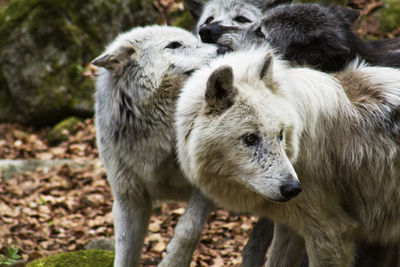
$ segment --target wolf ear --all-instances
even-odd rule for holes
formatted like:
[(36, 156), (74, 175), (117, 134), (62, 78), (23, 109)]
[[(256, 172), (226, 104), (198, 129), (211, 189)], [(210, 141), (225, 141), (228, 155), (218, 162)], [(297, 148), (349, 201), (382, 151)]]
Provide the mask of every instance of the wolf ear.
[(104, 54), (98, 57), (92, 61), (92, 64), (96, 66), (105, 68), (109, 70), (110, 71), (114, 71), (118, 69), (122, 66), (129, 62), (135, 61), (137, 58), (137, 51), (135, 46), (129, 46), (125, 47), (121, 47), (115, 51), (113, 52)]
[(92, 64), (98, 67), (102, 67), (107, 69), (111, 71), (115, 69), (116, 69), (119, 64), (119, 60), (111, 54), (105, 54), (98, 57), (92, 61)]
[(266, 86), (272, 89), (273, 87), (273, 57), (271, 53), (268, 53), (264, 58), (261, 65), (259, 73), (260, 73), (260, 79), (264, 82)]
[(247, 0), (249, 4), (250, 3), (259, 8), (264, 12), (267, 10), (282, 4), (289, 4), (293, 2), (293, 0)]
[(233, 69), (229, 66), (225, 65), (220, 67), (213, 72), (210, 76), (207, 82), (207, 87), (205, 95), (205, 99), (208, 106), (213, 112), (217, 111), (217, 112), (226, 110), (228, 108), (233, 105), (234, 98), (237, 94), (237, 89), (233, 85)]
[(343, 12), (345, 16), (348, 20), (350, 23), (354, 23), (361, 15), (361, 11), (359, 10), (354, 9), (350, 8), (343, 8)]
[(349, 26), (353, 24), (361, 15), (361, 11), (359, 10), (354, 9), (346, 7), (338, 6), (334, 6), (334, 9), (338, 15), (340, 17), (344, 18), (345, 21)]
[(185, 5), (195, 20), (197, 21), (201, 15), (204, 5), (204, 4), (203, 0), (184, 0)]

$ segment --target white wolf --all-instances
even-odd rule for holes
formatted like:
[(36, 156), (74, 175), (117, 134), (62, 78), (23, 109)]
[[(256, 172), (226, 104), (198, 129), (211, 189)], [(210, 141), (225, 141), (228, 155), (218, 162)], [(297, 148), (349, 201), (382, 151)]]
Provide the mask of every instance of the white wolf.
[[(192, 34), (182, 29), (164, 26), (149, 26), (134, 29), (117, 37), (107, 48), (103, 54), (94, 60), (93, 64), (100, 67), (96, 87), (96, 120), (97, 140), (101, 159), (105, 166), (114, 197), (113, 211), (116, 242), (115, 266), (138, 266), (141, 251), (151, 212), (152, 201), (165, 199), (188, 200), (194, 190), (179, 169), (175, 158), (175, 132), (173, 126), (173, 117), (176, 100), (184, 79), (192, 72), (217, 55), (217, 47), (202, 43)], [(187, 213), (182, 217), (176, 229), (174, 238), (168, 247), (169, 254), (162, 263), (167, 266), (188, 266), (194, 249), (200, 237), (203, 224), (208, 214), (211, 202), (199, 194), (193, 193)]]
[[(219, 49), (232, 50), (249, 49), (256, 44), (261, 42), (265, 46), (267, 42), (265, 36), (269, 36), (268, 43), (290, 61), (317, 67), (317, 69), (335, 71), (343, 68), (359, 54), (368, 60), (372, 65), (383, 65), (396, 68), (399, 64), (400, 38), (386, 39), (363, 42), (351, 31), (352, 22), (360, 15), (359, 11), (331, 5), (330, 6), (318, 4), (302, 5), (297, 4), (285, 5), (294, 1), (288, 0), (211, 0), (206, 2), (202, 0), (185, 0), (186, 5), (197, 20), (195, 33), (200, 36), (203, 42), (216, 43), (223, 46)], [(245, 266), (260, 266), (265, 258), (265, 254), (272, 239), (273, 224), (265, 219), (261, 219), (257, 224), (243, 252)], [(377, 265), (391, 267), (400, 265), (399, 248), (366, 243), (358, 244), (358, 254), (356, 266), (363, 267), (373, 267)], [(259, 242), (261, 234), (265, 242)], [(284, 51), (288, 45), (292, 45), (289, 50)], [(306, 260), (301, 266), (307, 266)], [(306, 23), (310, 27), (303, 27)], [(251, 253), (251, 257), (245, 257)]]
[[(235, 211), (247, 211), (271, 218), (278, 224), (275, 230), (273, 244), (267, 266), (297, 266), (305, 247), (312, 267), (332, 266), (337, 267), (353, 266), (355, 260), (354, 249), (357, 242), (366, 242), (387, 245), (400, 244), (400, 195), (398, 191), (400, 184), (400, 70), (383, 67), (373, 67), (360, 64), (333, 76), (306, 68), (290, 68), (263, 49), (229, 55), (196, 73), (186, 82), (177, 104), (177, 131), (179, 159), (187, 177), (218, 204)], [(276, 258), (276, 254), (287, 242), (293, 246), (293, 258)], [(299, 196), (284, 204), (278, 202), (294, 196), (299, 190), (296, 176), (301, 183), (302, 191)], [(291, 185), (284, 190), (285, 183)]]

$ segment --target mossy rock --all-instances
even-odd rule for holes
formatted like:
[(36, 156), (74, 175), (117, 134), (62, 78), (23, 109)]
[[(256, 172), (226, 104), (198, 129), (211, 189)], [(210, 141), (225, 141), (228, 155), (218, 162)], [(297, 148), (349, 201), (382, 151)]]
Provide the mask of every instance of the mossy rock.
[(53, 146), (68, 140), (70, 135), (73, 134), (75, 126), (82, 120), (76, 117), (70, 117), (68, 118), (63, 120), (55, 125), (52, 129), (47, 136), (47, 140), (50, 145)]
[(383, 7), (377, 10), (376, 14), (373, 15), (379, 20), (380, 24), (380, 30), (383, 32), (390, 32), (396, 29), (400, 26), (400, 1), (398, 0), (385, 0), (384, 3)]
[(62, 253), (55, 255), (35, 260), (27, 264), (26, 267), (64, 267), (68, 266), (81, 267), (112, 267), (114, 259), (114, 252), (107, 251), (101, 250), (82, 250), (78, 251)]
[[(346, 6), (348, 4), (348, 0), (325, 0), (323, 1), (322, 2), (325, 3), (336, 4)], [(304, 3), (321, 3), (321, 2), (321, 0), (296, 0), (293, 2)]]
[(186, 10), (183, 14), (179, 16), (173, 24), (175, 26), (183, 28), (190, 31), (191, 30), (195, 27), (195, 22), (192, 16), (188, 10)]
[(125, 31), (135, 26), (157, 23), (157, 11), (149, 0), (117, 0), (113, 1), (103, 0), (86, 1), (74, 0), (9, 0), (0, 7), (0, 122), (16, 122), (33, 125), (51, 125), (64, 118), (73, 115), (81, 117), (88, 117), (93, 115), (93, 104), (94, 82), (92, 78), (85, 75), (89, 63), (103, 51), (104, 47), (116, 37), (118, 33)]

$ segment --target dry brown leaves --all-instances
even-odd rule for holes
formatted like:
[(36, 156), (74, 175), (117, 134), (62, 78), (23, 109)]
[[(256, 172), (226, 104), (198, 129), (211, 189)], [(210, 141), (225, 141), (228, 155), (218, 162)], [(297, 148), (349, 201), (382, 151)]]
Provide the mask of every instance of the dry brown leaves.
[(93, 119), (88, 119), (77, 124), (72, 133), (70, 133), (69, 140), (55, 147), (49, 146), (46, 141), (46, 137), (51, 128), (35, 129), (31, 127), (26, 127), (16, 124), (0, 124), (0, 158), (11, 159), (43, 159), (43, 160), (60, 158), (67, 159), (87, 158), (94, 159), (98, 157), (98, 153), (95, 142), (95, 127), (93, 127)]
[(361, 10), (361, 13), (363, 18), (357, 26), (356, 32), (362, 37), (371, 36), (378, 38), (392, 38), (400, 36), (400, 27), (392, 32), (383, 32), (379, 30), (380, 25), (379, 20), (375, 17), (371, 15), (377, 10), (383, 6), (385, 1), (383, 0), (349, 0), (349, 6), (353, 8)]
[(67, 166), (50, 169), (39, 169), (35, 171), (16, 175), (10, 180), (0, 182), (0, 247), (4, 249), (12, 244), (17, 244), (25, 260), (31, 260), (41, 256), (63, 251), (70, 251), (83, 248), (87, 241), (98, 236), (112, 236), (112, 225), (111, 206), (112, 198), (103, 169), (94, 164), (84, 169), (74, 170)]
[[(0, 253), (5, 253), (6, 248), (16, 243), (25, 262), (36, 258), (61, 252), (82, 249), (87, 242), (103, 237), (113, 237), (112, 211), (112, 195), (107, 181), (105, 172), (98, 161), (94, 161), (90, 166), (77, 169), (68, 166), (40, 169), (15, 175), (8, 181), (0, 180)], [(50, 129), (37, 130), (13, 124), (0, 124), (0, 158), (13, 159), (40, 159), (49, 154), (44, 158), (97, 158), (97, 150), (95, 144), (95, 130), (93, 120), (88, 120), (76, 126), (68, 141), (54, 147), (47, 146), (45, 138)], [(199, 247), (195, 252), (191, 266), (239, 266), (241, 261), (241, 252), (256, 218), (229, 214), (229, 212), (219, 209), (212, 213), (205, 227)], [(145, 240), (141, 264), (145, 266), (155, 266), (161, 259), (179, 218), (185, 210), (185, 203), (168, 204), (164, 203), (155, 210), (150, 222), (148, 235)]]

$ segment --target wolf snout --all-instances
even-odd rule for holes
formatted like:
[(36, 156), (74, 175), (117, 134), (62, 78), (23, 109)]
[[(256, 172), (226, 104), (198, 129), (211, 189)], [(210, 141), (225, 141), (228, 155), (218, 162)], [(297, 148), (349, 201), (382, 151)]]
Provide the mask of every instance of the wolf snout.
[(223, 28), (221, 25), (214, 23), (207, 25), (202, 27), (199, 32), (199, 34), (201, 38), (202, 41), (206, 43), (216, 43), (223, 32)]
[(301, 185), (298, 181), (290, 181), (280, 186), (280, 194), (288, 200), (292, 198), (297, 196), (302, 190)]

